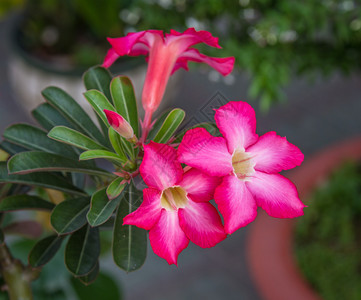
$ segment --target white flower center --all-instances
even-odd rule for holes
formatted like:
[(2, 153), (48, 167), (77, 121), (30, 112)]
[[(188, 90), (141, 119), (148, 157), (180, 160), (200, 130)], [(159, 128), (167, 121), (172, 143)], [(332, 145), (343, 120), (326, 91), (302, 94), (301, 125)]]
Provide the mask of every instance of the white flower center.
[(254, 163), (252, 162), (251, 155), (243, 150), (241, 150), (237, 149), (233, 154), (232, 159), (233, 172), (239, 179), (244, 180), (249, 180), (248, 177), (252, 175), (254, 172)]
[(166, 209), (169, 210), (177, 210), (177, 209), (186, 207), (186, 206), (188, 202), (187, 193), (183, 188), (178, 186), (174, 186), (166, 189), (162, 192), (161, 199), (161, 206)]

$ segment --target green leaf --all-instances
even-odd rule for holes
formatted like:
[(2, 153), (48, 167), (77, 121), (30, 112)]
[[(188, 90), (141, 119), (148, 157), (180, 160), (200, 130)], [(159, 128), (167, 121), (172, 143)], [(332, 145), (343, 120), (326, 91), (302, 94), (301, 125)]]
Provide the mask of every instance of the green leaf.
[(65, 262), (66, 266), (71, 273), (75, 276), (84, 276), (90, 273), (94, 268), (97, 264), (100, 252), (100, 243), (99, 232), (97, 227), (91, 227), (87, 225), (82, 228), (71, 235), (66, 246), (65, 253)]
[(90, 118), (77, 102), (70, 96), (64, 91), (59, 88), (55, 87), (48, 87), (42, 91), (42, 94), (46, 100), (60, 112), (76, 129), (103, 144), (107, 144), (107, 142), (102, 134)]
[(56, 126), (58, 127), (54, 127), (48, 134), (48, 137), (67, 144), (86, 150), (95, 150), (100, 149), (107, 150), (107, 148), (99, 144), (90, 138), (79, 132), (70, 128), (63, 126)]
[(114, 262), (122, 269), (129, 272), (139, 269), (144, 264), (146, 256), (147, 240), (145, 230), (131, 225), (123, 225), (123, 218), (127, 215), (136, 210), (140, 203), (141, 196), (135, 188), (133, 184), (129, 185), (126, 193), (118, 208), (113, 233), (113, 243), (112, 250)]
[(134, 160), (135, 158), (135, 153), (134, 144), (128, 141), (124, 138), (120, 136), (119, 135), (119, 140), (122, 148), (125, 153), (130, 157), (130, 159)]
[(15, 155), (8, 161), (8, 169), (10, 174), (26, 174), (34, 172), (42, 172), (57, 171), (72, 172), (83, 173), (101, 176), (108, 176), (112, 177), (112, 174), (104, 170), (97, 168), (92, 168), (86, 163), (77, 161), (54, 154), (44, 152), (32, 151), (27, 152), (22, 152)]
[(119, 196), (125, 188), (126, 184), (120, 184), (124, 179), (121, 177), (119, 177), (110, 183), (106, 190), (106, 194), (107, 194), (109, 200), (112, 200)]
[[(110, 72), (106, 69), (99, 66), (96, 66), (91, 68), (85, 72), (83, 78), (84, 84), (87, 90), (97, 90), (104, 94), (107, 99), (111, 99), (110, 90), (110, 82), (112, 78)], [(106, 124), (102, 121), (98, 115), (97, 116), (98, 121), (105, 136), (108, 132)]]
[(8, 174), (7, 163), (5, 162), (0, 162), (0, 183), (14, 183), (47, 188), (63, 191), (63, 192), (82, 196), (87, 195), (84, 191), (74, 186), (62, 177), (51, 173), (35, 173), (23, 175)]
[(35, 268), (43, 266), (51, 260), (59, 250), (63, 240), (63, 237), (55, 235), (51, 235), (37, 242), (31, 250), (29, 254), (28, 259), (30, 265)]
[[(99, 274), (99, 262), (97, 262), (97, 263), (93, 269), (90, 273), (84, 276), (78, 277), (79, 280), (86, 286), (87, 286), (93, 283), (97, 278)], [(75, 281), (75, 278), (72, 279)]]
[(185, 112), (183, 110), (179, 109), (173, 109), (168, 115), (164, 121), (161, 127), (156, 135), (153, 140), (154, 142), (161, 143), (166, 143), (174, 134), (182, 122), (185, 116)]
[(88, 286), (85, 286), (75, 278), (71, 278), (71, 283), (79, 300), (122, 300), (123, 296), (119, 290), (119, 283), (113, 280), (113, 276), (109, 276), (102, 273), (99, 273), (97, 280), (92, 284)]
[(26, 124), (16, 124), (9, 127), (5, 130), (3, 134), (4, 138), (11, 142), (32, 150), (36, 150), (43, 151), (51, 153), (58, 154), (76, 159), (77, 159), (77, 155), (72, 148), (68, 146), (53, 140), (48, 137), (46, 132), (36, 127)]
[(112, 77), (108, 69), (98, 66), (91, 68), (84, 73), (83, 78), (84, 84), (87, 90), (95, 89), (101, 92), (109, 99), (111, 99), (110, 90), (110, 84)]
[(64, 126), (71, 127), (71, 125), (59, 112), (59, 111), (48, 103), (41, 103), (37, 108), (32, 111), (33, 116), (42, 127), (48, 131), (52, 129), (53, 127), (62, 125)]
[(20, 210), (34, 209), (37, 210), (51, 210), (56, 206), (52, 203), (36, 196), (32, 196), (24, 194), (25, 195), (16, 195), (7, 197), (2, 199), (0, 203), (0, 212)]
[(103, 110), (106, 109), (111, 111), (115, 111), (115, 109), (113, 106), (105, 96), (105, 95), (100, 92), (96, 90), (92, 90), (85, 92), (84, 95), (87, 100), (104, 123), (105, 124), (109, 127), (109, 122), (108, 124), (107, 118)]
[(201, 123), (191, 127), (184, 130), (175, 137), (174, 143), (180, 143), (182, 140), (186, 132), (191, 129), (198, 128), (203, 128), (207, 130), (211, 135), (216, 136), (220, 136), (220, 133), (218, 128), (215, 123), (210, 123), (204, 122), (206, 123)]
[(89, 209), (89, 198), (76, 198), (72, 199), (66, 200), (58, 204), (54, 209), (51, 215), (50, 221), (52, 226), (59, 235), (68, 234), (77, 230), (84, 226), (87, 222), (86, 215)]
[(109, 127), (109, 131), (108, 133), (110, 142), (111, 142), (113, 148), (121, 158), (123, 160), (127, 161), (128, 158), (127, 157), (125, 154), (123, 149), (120, 135), (111, 127)]
[(90, 225), (94, 227), (98, 226), (106, 222), (111, 216), (118, 205), (122, 197), (120, 196), (115, 199), (110, 201), (106, 193), (106, 189), (104, 188), (94, 193), (91, 200), (91, 206), (89, 211), (87, 215), (87, 219)]
[(110, 161), (119, 165), (121, 165), (125, 164), (127, 160), (123, 160), (121, 157), (114, 153), (109, 151), (101, 150), (89, 150), (82, 153), (79, 158), (80, 160), (84, 160), (97, 159), (101, 158), (106, 159)]
[(170, 109), (161, 114), (163, 115), (161, 115), (159, 118), (157, 118), (151, 130), (150, 130), (147, 138), (150, 140), (153, 140), (155, 136), (158, 132), (166, 118), (169, 114), (171, 111)]
[(110, 86), (111, 94), (116, 111), (120, 114), (129, 122), (133, 129), (136, 136), (138, 136), (139, 132), (138, 125), (139, 121), (136, 98), (135, 99), (134, 89), (132, 83), (128, 77), (122, 76), (116, 76), (111, 82)]
[(0, 148), (4, 150), (6, 152), (11, 155), (13, 155), (20, 152), (28, 151), (29, 150), (25, 148), (9, 142), (7, 141), (2, 141), (0, 144)]

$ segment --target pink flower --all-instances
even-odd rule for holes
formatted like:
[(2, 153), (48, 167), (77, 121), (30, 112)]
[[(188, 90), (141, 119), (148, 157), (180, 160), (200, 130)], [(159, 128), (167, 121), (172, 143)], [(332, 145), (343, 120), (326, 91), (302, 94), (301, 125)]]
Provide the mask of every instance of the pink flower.
[(151, 245), (155, 253), (166, 260), (170, 264), (177, 264), (177, 258), (180, 252), (188, 246), (189, 240), (203, 248), (212, 247), (226, 238), (221, 220), (217, 211), (208, 201), (213, 198), (214, 189), (219, 183), (219, 179), (205, 174), (198, 170), (191, 169), (184, 173), (181, 165), (177, 160), (175, 149), (167, 145), (152, 142), (144, 146), (144, 158), (140, 168), (141, 176), (149, 188), (143, 189), (143, 201), (138, 209), (124, 218), (124, 224), (132, 225), (149, 230), (149, 237)]
[(121, 115), (116, 112), (105, 109), (104, 108), (104, 112), (107, 118), (109, 125), (123, 137), (129, 141), (135, 142), (138, 140), (137, 139), (131, 126)]
[(220, 212), (224, 216), (225, 232), (230, 234), (253, 221), (256, 217), (258, 205), (262, 208), (271, 216), (279, 218), (291, 218), (303, 215), (304, 204), (300, 201), (296, 188), (292, 182), (277, 172), (290, 169), (301, 164), (304, 157), (300, 150), (284, 138), (279, 136), (274, 132), (269, 132), (259, 137), (255, 132), (256, 126), (255, 112), (251, 106), (245, 102), (230, 102), (216, 110), (215, 117), (218, 128), (224, 137), (214, 137), (202, 128), (191, 129), (186, 133), (178, 149), (178, 157), (180, 162), (185, 163), (192, 167), (197, 168), (210, 175), (223, 177), (221, 185), (217, 187), (214, 196)]
[(107, 38), (112, 47), (108, 52), (103, 63), (103, 67), (110, 67), (118, 57), (126, 55), (133, 56), (144, 55), (148, 55), (147, 59), (149, 64), (143, 89), (142, 100), (143, 107), (146, 112), (146, 116), (144, 121), (145, 127), (149, 126), (153, 112), (157, 109), (161, 101), (170, 75), (180, 68), (188, 69), (188, 61), (201, 62), (206, 63), (215, 69), (223, 75), (227, 75), (233, 70), (234, 61), (234, 57), (222, 58), (209, 57), (200, 53), (198, 50), (190, 47), (196, 44), (204, 43), (210, 46), (220, 48), (218, 44), (218, 38), (213, 37), (208, 31), (196, 31), (192, 27), (181, 33), (173, 30), (168, 34), (163, 35), (163, 31), (157, 30), (149, 30), (127, 34), (127, 36), (118, 38)]

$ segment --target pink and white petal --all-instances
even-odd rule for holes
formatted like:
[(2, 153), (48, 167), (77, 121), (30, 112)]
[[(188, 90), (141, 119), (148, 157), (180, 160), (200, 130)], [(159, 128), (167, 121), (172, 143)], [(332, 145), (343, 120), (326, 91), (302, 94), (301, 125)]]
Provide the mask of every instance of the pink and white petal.
[(109, 49), (104, 59), (104, 61), (101, 67), (108, 68), (120, 57), (115, 51), (112, 47), (111, 49)]
[(192, 46), (199, 43), (204, 43), (212, 47), (221, 48), (218, 43), (218, 38), (212, 36), (211, 32), (205, 31), (197, 31), (193, 28), (189, 28), (182, 33), (174, 30), (171, 30), (169, 34), (166, 34), (166, 44), (169, 45), (171, 44), (175, 46), (180, 49), (180, 53)]
[(180, 225), (187, 237), (194, 243), (199, 246), (203, 248), (208, 248), (214, 246), (226, 238), (226, 234), (225, 234), (221, 219), (215, 207), (208, 203), (196, 203), (189, 199), (187, 206), (178, 210), (179, 218)]
[(183, 174), (183, 170), (181, 165), (177, 158), (176, 150), (170, 146), (164, 144), (156, 143), (152, 141), (150, 143), (144, 146), (144, 157), (142, 162), (140, 166), (140, 173), (145, 183), (150, 187), (157, 188), (155, 189), (163, 190), (176, 184), (182, 179)]
[(179, 219), (177, 211), (168, 211), (163, 209), (160, 217), (158, 222), (149, 232), (149, 237), (151, 246), (155, 254), (167, 260), (168, 263), (177, 265), (177, 259), (180, 252), (186, 248), (189, 244), (189, 240), (181, 228), (179, 224)]
[(172, 75), (177, 71), (182, 68), (186, 70), (187, 71), (189, 71), (189, 67), (188, 66), (187, 61), (177, 61), (174, 66), (172, 71), (171, 74)]
[(187, 172), (184, 173), (182, 181), (178, 184), (185, 189), (189, 196), (196, 202), (206, 202), (213, 199), (214, 191), (216, 187), (220, 184), (221, 180), (220, 177), (210, 176), (199, 170), (194, 168), (190, 168)]
[(229, 75), (232, 71), (234, 66), (235, 58), (233, 57), (220, 58), (214, 57), (210, 57), (200, 53), (197, 49), (191, 48), (182, 53), (179, 57), (177, 61), (178, 63), (182, 62), (183, 64), (187, 64), (188, 61), (198, 62), (201, 63), (205, 63), (207, 64), (216, 70), (224, 76)]
[(252, 156), (252, 160), (255, 164), (255, 169), (259, 171), (270, 173), (277, 173), (283, 170), (287, 170), (298, 166), (303, 162), (304, 156), (300, 150), (294, 145), (288, 142), (286, 138), (278, 136), (275, 132), (268, 132), (260, 137), (256, 143), (249, 147), (246, 151)]
[(242, 150), (253, 144), (258, 140), (258, 136), (255, 132), (256, 128), (256, 120), (255, 113), (253, 109), (248, 103), (240, 101), (240, 102), (231, 101), (225, 105), (216, 110), (215, 117), (216, 122), (218, 127), (220, 131), (227, 141), (228, 148), (231, 154), (238, 148)]
[(232, 156), (228, 151), (225, 139), (221, 137), (213, 137), (205, 128), (197, 128), (188, 130), (184, 136), (178, 149), (178, 157), (179, 161), (192, 167), (197, 168), (206, 173), (212, 176), (223, 176), (228, 174), (233, 171), (232, 162)]
[(123, 221), (123, 225), (132, 225), (149, 230), (157, 223), (160, 217), (162, 209), (160, 199), (162, 192), (156, 189), (151, 188), (147, 188), (143, 190), (143, 201), (139, 208), (125, 217), (124, 217)]
[(278, 218), (291, 218), (298, 217), (304, 214), (303, 211), (304, 205), (299, 198), (297, 190), (294, 184), (289, 180), (283, 176), (278, 174), (269, 174), (257, 171), (256, 171), (251, 180), (246, 182), (246, 186), (256, 199), (257, 205), (263, 208), (270, 216)]
[(139, 31), (141, 32), (136, 32), (128, 33), (126, 36), (117, 38), (109, 38), (107, 39), (108, 41), (112, 46), (115, 52), (120, 56), (129, 55), (133, 48), (136, 43), (139, 43), (139, 39), (145, 35), (146, 31)]
[(249, 191), (245, 184), (245, 181), (239, 180), (236, 176), (230, 175), (225, 177), (224, 176), (222, 183), (216, 189), (214, 197), (220, 212), (224, 219), (224, 227), (226, 233), (231, 234), (240, 228), (246, 226), (256, 218), (257, 212), (257, 207), (255, 199)]

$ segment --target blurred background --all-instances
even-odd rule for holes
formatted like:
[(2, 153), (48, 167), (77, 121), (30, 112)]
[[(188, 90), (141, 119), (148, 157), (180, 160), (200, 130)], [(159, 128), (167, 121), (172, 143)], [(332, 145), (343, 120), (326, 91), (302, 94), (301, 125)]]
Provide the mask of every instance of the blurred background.
[[(1, 132), (10, 124), (18, 122), (32, 122), (29, 112), (43, 101), (40, 92), (46, 86), (57, 85), (69, 92), (89, 111), (82, 94), (84, 90), (81, 75), (88, 67), (101, 63), (109, 46), (105, 37), (119, 37), (129, 32), (147, 29), (184, 30), (188, 27), (210, 31), (219, 38), (223, 50), (204, 48), (201, 52), (216, 56), (236, 56), (235, 72), (224, 78), (206, 66), (197, 65), (188, 72), (182, 70), (170, 79), (162, 109), (172, 106), (180, 107), (187, 112), (187, 122), (206, 121), (208, 107), (217, 107), (229, 101), (249, 101), (256, 110), (259, 134), (274, 130), (298, 146), (306, 154), (306, 159), (322, 149), (360, 135), (361, 131), (361, 5), (359, 1), (324, 0), (320, 1), (262, 0), (219, 1), (215, 0), (106, 0), (0, 0), (0, 128)], [(192, 245), (180, 255), (178, 268), (167, 263), (152, 253), (150, 247), (147, 261), (140, 271), (128, 274), (116, 269), (109, 256), (105, 255), (101, 265), (121, 286), (125, 299), (245, 299), (256, 300), (262, 297), (251, 275), (246, 253), (248, 227), (240, 230), (212, 249), (203, 249)], [(124, 57), (112, 69), (113, 73), (131, 76), (139, 96), (147, 67), (144, 59)], [(49, 283), (45, 279), (41, 286), (51, 292), (69, 288), (65, 284), (58, 286), (56, 280)], [(357, 291), (342, 299), (361, 299)], [(351, 264), (360, 264), (355, 276), (361, 277), (361, 261), (357, 260)], [(361, 203), (359, 186), (355, 199)], [(345, 217), (346, 227), (352, 222)], [(61, 264), (57, 264), (57, 269), (66, 268)], [(327, 273), (323, 270), (327, 287)], [(55, 278), (67, 274), (59, 272)], [(356, 239), (361, 240), (359, 231)]]

